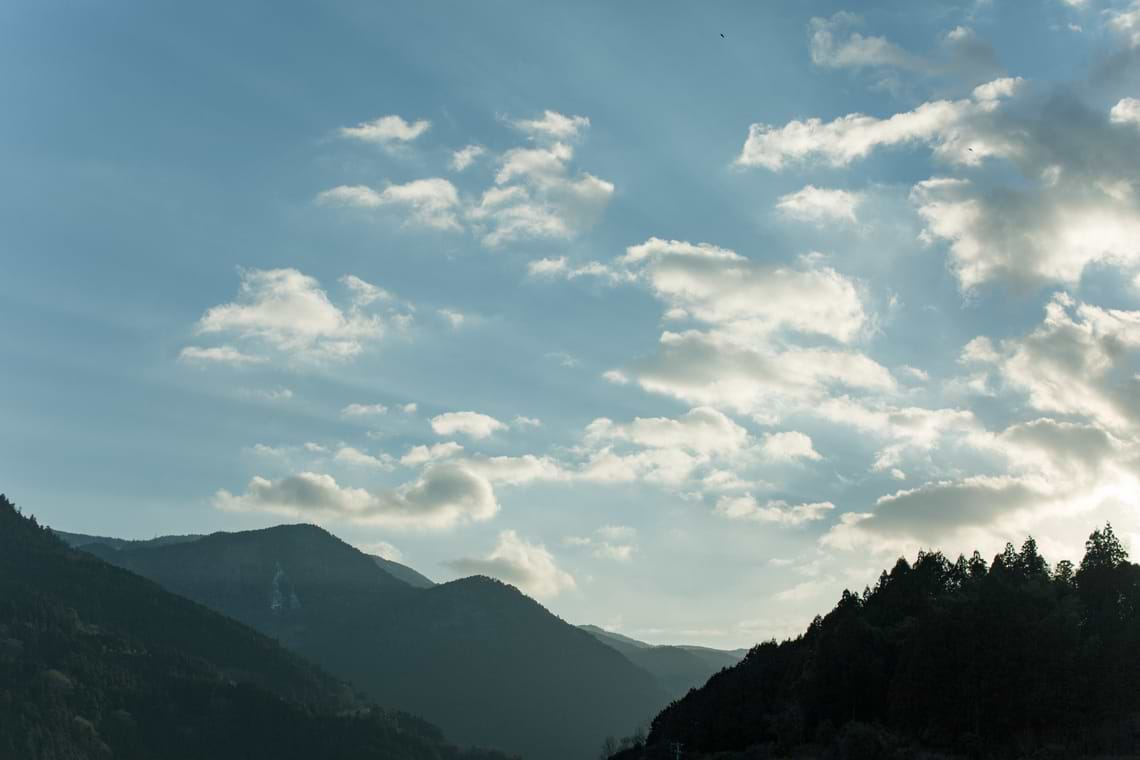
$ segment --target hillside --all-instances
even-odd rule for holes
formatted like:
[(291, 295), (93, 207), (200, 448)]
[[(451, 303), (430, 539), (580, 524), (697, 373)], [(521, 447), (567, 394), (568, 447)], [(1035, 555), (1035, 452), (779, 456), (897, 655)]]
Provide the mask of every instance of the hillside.
[(937, 757), (1054, 758), (1137, 756), (1140, 744), (1140, 602), (1140, 566), (1129, 563), (1110, 526), (1092, 533), (1079, 569), (1064, 561), (1051, 571), (1030, 537), (1019, 552), (1010, 546), (989, 565), (978, 555), (951, 563), (939, 553), (921, 553), (913, 566), (902, 559), (861, 595), (846, 591), (837, 606), (794, 641), (760, 643), (739, 665), (713, 676), (706, 685), (672, 704), (653, 721), (647, 744), (614, 755), (622, 760), (653, 760), (672, 757), (673, 742), (681, 742), (687, 758), (827, 757), (848, 758), (908, 758), (937, 750)]
[(377, 565), (387, 573), (409, 585), (419, 588), (429, 588), (437, 584), (409, 566), (375, 555), (369, 555)]
[(491, 752), (458, 750), (446, 744), (437, 728), (411, 715), (386, 711), (360, 701), (347, 687), (248, 627), (168, 592), (152, 582), (67, 547), (0, 495), (0, 757), (27, 760), (83, 760), (87, 758), (244, 759), (253, 757), (433, 760), (492, 760), (503, 757)]
[[(56, 536), (72, 547), (79, 548), (94, 548), (94, 545), (99, 544), (116, 550), (166, 545), (194, 541), (202, 538), (203, 534), (196, 534), (161, 536), (143, 540), (132, 540), (59, 531), (54, 531)], [(410, 585), (421, 588), (431, 587), (435, 583), (412, 568), (377, 555), (369, 555), (378, 566), (390, 575)]]
[(81, 548), (96, 544), (102, 544), (115, 549), (129, 548), (133, 547), (158, 546), (197, 540), (203, 536), (199, 534), (175, 535), (160, 536), (152, 539), (132, 540), (101, 536), (97, 536), (53, 530), (54, 535), (70, 546), (76, 548)]
[(653, 677), (607, 645), (559, 619), (511, 586), (486, 578), (470, 578), (419, 589), (384, 572), (373, 559), (315, 526), (295, 525), (232, 534), (218, 533), (191, 542), (114, 549), (93, 544), (88, 549), (111, 561), (270, 634), (337, 675), (346, 678), (380, 703), (397, 705), (439, 724), (449, 738), (466, 743), (494, 746), (532, 758), (571, 760), (593, 756), (606, 736), (628, 734), (668, 703), (670, 698)]
[(745, 656), (747, 650), (720, 650), (704, 647), (680, 645), (653, 645), (591, 625), (582, 625), (578, 627), (621, 653), (634, 663), (655, 676), (664, 689), (673, 697), (683, 696), (689, 689), (701, 686), (714, 674), (724, 668), (733, 666)]

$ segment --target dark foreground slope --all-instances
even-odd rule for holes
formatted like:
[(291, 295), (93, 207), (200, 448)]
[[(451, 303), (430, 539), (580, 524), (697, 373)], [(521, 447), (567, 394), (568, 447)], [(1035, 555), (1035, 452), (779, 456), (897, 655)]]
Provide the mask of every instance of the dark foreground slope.
[(690, 689), (703, 685), (711, 675), (736, 664), (745, 656), (746, 650), (720, 650), (706, 647), (677, 645), (653, 645), (611, 632), (593, 625), (581, 625), (580, 628), (624, 655), (631, 661), (653, 675), (667, 692), (673, 697), (680, 697)]
[(861, 596), (847, 591), (837, 606), (795, 640), (757, 645), (739, 665), (713, 676), (707, 685), (671, 705), (654, 720), (647, 744), (617, 754), (623, 760), (671, 759), (673, 742), (682, 742), (686, 758), (828, 757), (843, 758), (977, 757), (1016, 758), (1136, 757), (1140, 747), (1140, 566), (1130, 563), (1109, 527), (1092, 535), (1080, 568), (1063, 561), (1051, 572), (1030, 538), (1019, 553), (1010, 546), (988, 567), (979, 555), (950, 563), (940, 553), (921, 554), (913, 566), (902, 560)]
[(445, 760), (502, 758), (496, 753), (458, 750), (446, 744), (437, 728), (409, 715), (385, 711), (358, 701), (347, 687), (245, 626), (166, 591), (150, 581), (69, 548), (0, 496), (0, 757), (27, 760), (142, 759), (310, 758)]
[(294, 525), (240, 533), (210, 535), (193, 542), (114, 549), (91, 546), (91, 550), (172, 590), (258, 628), (364, 690), (370, 698), (419, 714), (441, 726), (451, 740), (503, 749), (543, 760), (575, 760), (595, 756), (605, 736), (629, 733), (668, 703), (669, 697), (652, 676), (606, 645), (556, 617), (511, 586), (479, 576), (421, 589), (395, 579), (371, 558), (315, 526)]

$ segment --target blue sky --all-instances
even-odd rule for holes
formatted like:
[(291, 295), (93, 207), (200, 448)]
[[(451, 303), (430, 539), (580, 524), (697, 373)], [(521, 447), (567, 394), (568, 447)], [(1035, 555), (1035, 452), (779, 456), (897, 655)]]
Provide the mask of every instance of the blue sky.
[(7, 360), (0, 400), (0, 488), (58, 528), (133, 537), (316, 521), (357, 546), (383, 552), (441, 580), (481, 571), (517, 583), (567, 620), (603, 624), (644, 639), (738, 646), (796, 631), (847, 586), (861, 588), (900, 552), (993, 550), (1032, 531), (1051, 558), (1076, 557), (1090, 528), (1108, 519), (1135, 544), (1140, 370), (1140, 5), (1092, 0), (945, 2), (367, 4), (14, 2), (0, 8), (0, 194), (0, 346)]

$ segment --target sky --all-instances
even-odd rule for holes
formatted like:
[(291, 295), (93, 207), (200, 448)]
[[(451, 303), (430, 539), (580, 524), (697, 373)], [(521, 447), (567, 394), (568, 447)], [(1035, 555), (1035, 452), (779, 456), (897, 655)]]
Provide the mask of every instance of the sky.
[(598, 624), (644, 640), (737, 647), (797, 633), (846, 588), (863, 589), (900, 555), (926, 548), (990, 555), (1032, 533), (1049, 560), (1079, 559), (1089, 531), (1109, 520), (1130, 547), (1140, 542), (1140, 3), (1097, 0), (647, 3), (116, 2), (19, 0), (0, 5), (0, 337), (0, 491), (59, 529), (134, 538), (316, 522), (357, 547), (409, 564), (439, 582), (480, 572), (514, 583), (567, 621)]

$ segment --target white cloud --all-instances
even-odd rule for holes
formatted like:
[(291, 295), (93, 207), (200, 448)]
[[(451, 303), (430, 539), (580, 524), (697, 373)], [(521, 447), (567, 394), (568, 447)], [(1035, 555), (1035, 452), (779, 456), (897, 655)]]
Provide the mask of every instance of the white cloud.
[(485, 245), (495, 247), (511, 241), (530, 239), (570, 239), (593, 224), (607, 205), (614, 192), (613, 184), (588, 173), (570, 174), (569, 163), (573, 157), (573, 148), (563, 141), (540, 147), (510, 149), (501, 157), (495, 185), (485, 191), (478, 204), (469, 209), (468, 216), (482, 236)]
[(1135, 430), (1140, 420), (1136, 399), (1140, 385), (1130, 370), (1140, 344), (1140, 311), (1110, 310), (1078, 302), (1066, 294), (1058, 293), (1047, 306), (1044, 319), (1040, 326), (1023, 338), (1005, 340), (992, 358), (1007, 384), (1026, 393), (1030, 406), (1043, 412), (1076, 415), (1091, 419), (1111, 430)]
[(595, 277), (612, 284), (635, 281), (637, 276), (634, 272), (619, 268), (611, 267), (597, 261), (590, 261), (577, 266), (569, 264), (566, 257), (537, 259), (528, 262), (528, 276), (537, 279), (548, 279), (559, 277), (568, 280), (573, 280), (583, 277)]
[(457, 189), (449, 180), (441, 178), (416, 179), (404, 184), (390, 184), (380, 192), (363, 185), (335, 187), (320, 193), (317, 197), (318, 204), (367, 208), (391, 206), (404, 210), (406, 223), (444, 230), (460, 230), (461, 226), (458, 216), (461, 204)]
[(765, 435), (761, 448), (764, 457), (770, 461), (781, 462), (789, 462), (801, 460), (818, 460), (822, 457), (814, 450), (811, 438), (806, 434), (796, 431), (787, 431)]
[(854, 282), (828, 267), (794, 269), (755, 262), (732, 251), (707, 244), (651, 238), (643, 243), (629, 247), (621, 263), (637, 273), (671, 310), (680, 310), (693, 318), (749, 338), (783, 329), (828, 336), (842, 342), (852, 341), (865, 325), (866, 317), (858, 287)]
[(336, 452), (334, 459), (340, 463), (358, 467), (373, 468), (387, 471), (393, 469), (393, 458), (386, 454), (376, 457), (370, 455), (353, 447), (343, 446)]
[(1060, 172), (1061, 182), (1044, 184), (1036, 193), (1017, 194), (1004, 191), (996, 202), (991, 191), (966, 180), (939, 178), (919, 182), (910, 195), (926, 225), (923, 238), (926, 242), (947, 241), (953, 269), (966, 290), (999, 277), (1024, 281), (1076, 283), (1087, 266), (1100, 262), (1130, 267), (1140, 264), (1140, 212), (1132, 195), (1132, 185), (1127, 178), (1118, 181), (1103, 177), (1089, 183), (1086, 176), (1068, 180), (1065, 172)]
[(1128, 9), (1122, 10), (1108, 10), (1108, 27), (1122, 38), (1129, 45), (1134, 48), (1140, 47), (1140, 2), (1134, 1)]
[(364, 553), (380, 557), (393, 562), (400, 562), (404, 559), (402, 552), (392, 544), (386, 541), (377, 541), (370, 543), (357, 545), (357, 548)]
[(447, 436), (457, 434), (466, 435), (475, 439), (484, 439), (498, 431), (507, 429), (507, 425), (490, 416), (472, 411), (460, 411), (440, 414), (432, 418), (430, 422), (433, 431), (438, 434)]
[(831, 68), (855, 68), (887, 66), (914, 69), (925, 68), (923, 62), (881, 36), (865, 36), (850, 29), (862, 25), (863, 21), (859, 16), (846, 12), (839, 12), (828, 18), (813, 17), (809, 22), (810, 50), (813, 63), (819, 66)]
[(565, 164), (573, 157), (573, 150), (568, 144), (556, 143), (547, 148), (516, 148), (508, 151), (502, 156), (500, 168), (496, 176), (496, 183), (503, 186), (516, 179), (528, 179), (540, 183), (556, 182), (565, 173)]
[(546, 258), (533, 260), (528, 263), (528, 274), (534, 277), (538, 277), (553, 276), (564, 272), (567, 268), (567, 261), (565, 257), (559, 257), (555, 258)]
[(610, 559), (621, 562), (630, 562), (636, 550), (635, 546), (627, 544), (612, 544), (604, 542), (596, 545), (593, 551), (595, 557)]
[(745, 520), (791, 526), (796, 526), (809, 522), (818, 521), (835, 508), (831, 502), (808, 503), (792, 505), (780, 500), (771, 501), (761, 504), (750, 494), (734, 497), (726, 496), (717, 501), (716, 512), (721, 516), (735, 520)]
[[(1034, 287), (1046, 283), (1076, 284), (1090, 267), (1104, 265), (1133, 272), (1140, 266), (1140, 203), (1136, 178), (1140, 168), (1140, 129), (1132, 128), (1140, 117), (1140, 105), (1133, 99), (1121, 99), (1109, 112), (1090, 108), (1075, 96), (1056, 95), (1048, 100), (1021, 98), (1016, 109), (1003, 109), (997, 105), (1018, 89), (1017, 80), (1003, 79), (977, 87), (967, 121), (950, 132), (959, 145), (968, 145), (966, 156), (975, 160), (988, 153), (1009, 159), (1010, 166), (1021, 176), (1010, 179), (1006, 173), (932, 177), (913, 186), (910, 199), (926, 226), (919, 239), (926, 244), (945, 243), (961, 288), (968, 291), (990, 281), (1007, 280)], [(941, 137), (930, 142), (937, 152), (948, 144)], [(1007, 147), (992, 150), (998, 141), (1005, 141)]]
[(631, 382), (627, 374), (619, 370), (608, 370), (603, 373), (603, 378), (609, 382), (618, 385), (625, 385)]
[(347, 275), (342, 277), (340, 281), (351, 291), (353, 302), (358, 306), (366, 306), (378, 301), (393, 301), (393, 296), (387, 291), (354, 275)]
[(411, 142), (427, 131), (431, 125), (430, 121), (421, 119), (411, 123), (406, 121), (398, 115), (387, 115), (368, 122), (363, 122), (354, 127), (343, 127), (339, 129), (339, 134), (343, 137), (381, 145), (385, 145), (395, 142)]
[(734, 339), (719, 333), (689, 331), (681, 333), (662, 333), (657, 354), (634, 364), (628, 370), (644, 390), (674, 397), (693, 404), (722, 406), (747, 414), (758, 415), (766, 421), (774, 421), (787, 411), (817, 404), (838, 389), (846, 388), (871, 392), (889, 392), (895, 389), (895, 381), (887, 369), (860, 353), (819, 348), (781, 347)]
[(179, 359), (184, 362), (197, 363), (228, 364), (235, 366), (258, 364), (266, 362), (266, 357), (244, 353), (238, 349), (227, 345), (213, 347), (206, 347), (188, 346), (182, 349), (179, 354)]
[[(346, 360), (362, 352), (366, 342), (378, 339), (384, 331), (384, 324), (379, 316), (367, 313), (354, 305), (346, 311), (334, 305), (317, 280), (294, 269), (256, 270), (242, 270), (239, 296), (234, 302), (210, 308), (195, 326), (197, 334), (227, 334), (248, 342), (269, 347), (296, 358), (309, 361)], [(229, 351), (224, 345), (218, 350)]]
[(529, 427), (534, 428), (541, 427), (543, 423), (540, 419), (518, 415), (512, 421), (512, 425), (516, 427), (523, 428)]
[(938, 481), (915, 488), (902, 490), (879, 498), (872, 513), (860, 513), (853, 518), (848, 514), (821, 539), (822, 545), (837, 549), (850, 550), (863, 547), (885, 552), (935, 541), (942, 546), (961, 543), (952, 535), (963, 530), (984, 528), (1010, 514), (1031, 508), (1046, 497), (1046, 493), (1038, 488), (1039, 484), (1008, 476), (973, 476), (957, 481)]
[(382, 404), (365, 404), (353, 403), (346, 406), (341, 410), (341, 414), (345, 416), (375, 416), (384, 415), (388, 412), (388, 408)]
[(903, 365), (900, 369), (905, 375), (908, 375), (915, 380), (921, 382), (929, 381), (930, 378), (929, 373), (922, 369), (907, 365)]
[(781, 127), (759, 123), (751, 125), (747, 139), (736, 161), (738, 165), (780, 171), (790, 164), (816, 160), (834, 166), (844, 166), (865, 157), (877, 148), (912, 143), (930, 144), (935, 155), (951, 163), (978, 164), (985, 157), (1015, 155), (1021, 146), (991, 114), (999, 108), (1001, 100), (1014, 94), (1022, 84), (1020, 78), (1008, 78), (981, 85), (975, 89), (973, 98), (951, 101), (943, 100), (924, 103), (912, 111), (898, 113), (886, 119), (855, 113), (825, 123), (819, 118), (792, 121)]
[(466, 322), (466, 316), (460, 312), (452, 309), (439, 309), (438, 312), (440, 316), (448, 322), (453, 329), (458, 329)]
[(1134, 98), (1122, 98), (1110, 111), (1110, 121), (1114, 124), (1124, 124), (1136, 126), (1140, 126), (1140, 99)]
[(476, 144), (470, 144), (454, 152), (450, 164), (450, 168), (454, 171), (461, 172), (469, 167), (481, 156), (486, 152), (483, 146)]
[[(697, 408), (678, 418), (641, 418), (622, 424), (603, 418), (594, 421), (583, 432), (583, 445), (565, 450), (557, 457), (526, 454), (519, 456), (473, 456), (456, 460), (456, 464), (497, 486), (521, 486), (536, 482), (646, 483), (676, 489), (720, 492), (750, 487), (755, 483), (735, 475), (735, 468), (748, 467), (759, 461), (757, 449), (745, 430), (719, 411), (709, 408)], [(401, 461), (406, 464), (415, 464), (458, 453), (458, 445), (450, 444), (456, 449), (437, 452), (435, 448), (415, 447)]]
[(381, 193), (365, 185), (340, 185), (320, 193), (317, 197), (317, 203), (324, 205), (334, 205), (367, 208), (373, 208), (381, 206), (386, 202)]
[(562, 367), (570, 368), (578, 366), (579, 361), (575, 356), (563, 351), (552, 351), (544, 354), (544, 358), (555, 361)]
[(889, 91), (896, 95), (906, 93), (906, 87), (900, 74), (949, 79), (955, 82), (981, 82), (999, 75), (1002, 71), (993, 48), (971, 28), (959, 25), (951, 29), (942, 36), (936, 49), (925, 55), (915, 55), (882, 36), (863, 34), (859, 29), (864, 25), (861, 16), (840, 11), (829, 18), (812, 18), (808, 25), (811, 58), (816, 66), (834, 69), (870, 70), (877, 79), (874, 88)]
[(294, 396), (293, 391), (286, 387), (247, 389), (243, 392), (246, 396), (264, 401), (274, 402), (291, 400)]
[(931, 451), (941, 446), (950, 446), (980, 431), (981, 427), (971, 411), (945, 408), (931, 409), (916, 406), (902, 407), (881, 403), (869, 404), (843, 395), (823, 400), (811, 410), (813, 414), (836, 425), (849, 426), (885, 440), (887, 444), (878, 451), (872, 469), (876, 471), (889, 471), (895, 468), (905, 456), (912, 454), (928, 455)]
[(830, 221), (842, 221), (857, 222), (856, 209), (862, 199), (859, 193), (836, 189), (819, 188), (809, 184), (800, 190), (780, 197), (777, 203), (777, 208), (786, 215), (795, 219), (818, 223)]
[(557, 481), (566, 481), (575, 476), (559, 462), (549, 457), (526, 454), (521, 456), (498, 456), (463, 459), (463, 465), (495, 485), (521, 486), (538, 481), (552, 482)]
[(291, 452), (290, 447), (274, 446), (258, 443), (244, 450), (259, 456), (270, 458), (284, 458), (290, 456)]
[[(615, 190), (614, 184), (586, 172), (571, 172), (574, 149), (569, 144), (589, 127), (589, 118), (578, 116), (568, 117), (549, 110), (539, 119), (513, 121), (512, 125), (529, 134), (534, 142), (527, 146), (510, 149), (500, 156), (494, 184), (483, 191), (476, 200), (461, 198), (455, 186), (445, 178), (421, 178), (402, 184), (390, 184), (381, 190), (364, 185), (341, 185), (317, 194), (317, 204), (372, 209), (391, 206), (401, 211), (406, 224), (456, 231), (465, 229), (480, 237), (484, 245), (494, 248), (514, 241), (544, 239), (572, 239), (595, 223), (608, 204)], [(343, 134), (390, 144), (393, 140), (412, 139), (427, 128), (427, 121), (408, 125), (397, 117), (385, 117), (375, 122), (341, 130)], [(461, 172), (487, 151), (481, 145), (472, 144), (452, 153), (451, 170)]]
[(400, 463), (406, 466), (414, 466), (455, 456), (465, 448), (457, 442), (445, 442), (429, 446), (425, 445), (412, 446), (400, 459)]
[(608, 540), (631, 540), (637, 537), (637, 530), (631, 526), (617, 525), (605, 525), (598, 529), (598, 535)]
[(675, 448), (701, 455), (725, 455), (738, 452), (748, 444), (748, 432), (726, 415), (711, 407), (698, 407), (691, 410), (678, 419), (666, 418), (636, 418), (629, 424), (618, 424), (606, 418), (596, 419), (586, 427), (586, 440), (594, 442), (612, 440), (628, 441), (646, 448)]
[(418, 409), (418, 404), (414, 402), (410, 402), (401, 406), (401, 411), (406, 414), (411, 415), (417, 413)]
[(531, 543), (522, 538), (513, 529), (500, 532), (495, 548), (487, 556), (476, 558), (460, 558), (447, 564), (458, 573), (488, 575), (515, 585), (525, 592), (541, 599), (552, 598), (565, 591), (577, 587), (573, 576), (558, 567), (552, 554), (541, 544)]
[(391, 489), (373, 491), (340, 485), (331, 475), (305, 472), (275, 481), (258, 476), (250, 480), (244, 494), (236, 495), (224, 490), (218, 491), (214, 499), (215, 506), (223, 510), (250, 512), (266, 512), (317, 521), (342, 520), (407, 529), (437, 530), (449, 528), (468, 521), (482, 522), (493, 518), (499, 509), (491, 484), (477, 475), (460, 467), (444, 463), (430, 467), (416, 480)]
[(533, 137), (549, 138), (557, 140), (566, 140), (578, 137), (590, 124), (589, 118), (581, 116), (567, 116), (551, 110), (545, 110), (542, 117), (530, 120), (521, 119), (512, 122), (515, 127), (529, 134)]
[(884, 552), (911, 552), (922, 546), (938, 546), (950, 551), (979, 547), (990, 550), (1032, 531), (1040, 540), (1049, 541), (1058, 520), (1071, 522), (1071, 527), (1084, 528), (1091, 519), (1087, 513), (1107, 508), (1134, 512), (1137, 505), (1136, 441), (1118, 438), (1094, 422), (1072, 422), (1041, 418), (1011, 425), (998, 434), (977, 430), (967, 441), (999, 472), (940, 479), (882, 496), (876, 501), (872, 512), (845, 514), (820, 542), (825, 546), (843, 550), (866, 549)]
[(593, 536), (568, 536), (562, 540), (565, 545), (580, 548), (588, 548), (593, 557), (621, 562), (627, 562), (631, 561), (638, 548), (635, 542), (637, 535), (637, 530), (629, 526), (615, 525), (606, 525), (596, 530)]
[(979, 336), (969, 341), (964, 347), (960, 355), (959, 361), (963, 363), (993, 363), (999, 360), (999, 355), (995, 349), (991, 340), (987, 337), (983, 336)]
[(677, 447), (645, 448), (627, 453), (615, 451), (614, 447), (606, 447), (593, 451), (574, 476), (586, 482), (605, 483), (642, 482), (663, 486), (675, 490), (689, 485), (695, 471), (709, 461), (709, 457)]

